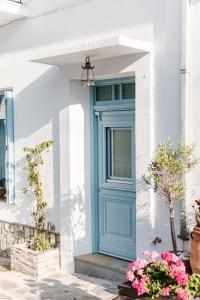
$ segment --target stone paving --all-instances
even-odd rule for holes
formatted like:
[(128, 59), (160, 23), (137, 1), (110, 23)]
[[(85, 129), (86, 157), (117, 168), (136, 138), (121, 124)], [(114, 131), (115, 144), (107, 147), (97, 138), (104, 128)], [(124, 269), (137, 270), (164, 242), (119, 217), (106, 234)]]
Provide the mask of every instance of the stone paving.
[(12, 272), (4, 269), (0, 271), (0, 300), (4, 299), (21, 300), (104, 300), (111, 300), (117, 293), (117, 283), (109, 281), (78, 274), (68, 275), (60, 273), (52, 275), (45, 279), (37, 279), (20, 273)]

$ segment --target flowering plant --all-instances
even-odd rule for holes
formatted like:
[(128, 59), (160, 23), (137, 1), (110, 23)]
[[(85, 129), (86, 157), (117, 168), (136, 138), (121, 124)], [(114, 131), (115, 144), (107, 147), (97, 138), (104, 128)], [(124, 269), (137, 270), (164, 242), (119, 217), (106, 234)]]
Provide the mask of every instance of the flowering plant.
[(176, 296), (181, 299), (186, 300), (191, 298), (192, 299), (200, 295), (200, 275), (194, 274), (190, 276), (186, 272), (184, 264), (176, 255), (170, 252), (164, 252), (160, 255), (156, 251), (150, 252), (146, 249), (143, 253), (144, 259), (138, 259), (134, 262), (129, 264), (128, 267), (127, 278), (131, 283), (138, 296), (143, 295), (149, 296), (153, 298), (161, 296)]

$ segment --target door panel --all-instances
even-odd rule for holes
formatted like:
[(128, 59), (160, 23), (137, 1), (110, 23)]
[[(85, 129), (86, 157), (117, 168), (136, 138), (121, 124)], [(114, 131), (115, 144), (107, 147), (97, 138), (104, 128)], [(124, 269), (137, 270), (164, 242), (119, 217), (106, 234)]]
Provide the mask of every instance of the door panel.
[(100, 252), (127, 259), (135, 259), (135, 170), (135, 150), (134, 143), (135, 139), (134, 126), (134, 110), (130, 111), (115, 111), (103, 112), (99, 114), (98, 123), (98, 127), (99, 147), (98, 151), (99, 155), (99, 163), (98, 167), (99, 171), (99, 252)]

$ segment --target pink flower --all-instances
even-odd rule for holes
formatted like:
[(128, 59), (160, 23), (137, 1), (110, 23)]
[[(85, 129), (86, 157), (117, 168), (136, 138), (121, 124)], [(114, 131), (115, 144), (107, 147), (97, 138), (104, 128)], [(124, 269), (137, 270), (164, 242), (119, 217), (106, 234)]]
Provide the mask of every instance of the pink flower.
[(184, 267), (185, 269), (185, 266), (183, 262), (184, 261), (179, 260), (177, 261), (175, 262), (177, 263), (175, 263), (177, 267)]
[(148, 261), (143, 259), (139, 259), (139, 258), (134, 262), (130, 263), (128, 266), (128, 270), (136, 271), (145, 267), (146, 267), (146, 266), (148, 263)]
[(164, 287), (162, 291), (162, 296), (169, 296), (171, 289), (168, 287)]
[(141, 279), (141, 283), (145, 284), (149, 279), (150, 278), (146, 275), (143, 275)]
[(188, 294), (187, 290), (179, 289), (178, 290), (177, 288), (176, 293), (178, 297), (179, 298), (185, 300), (189, 299), (188, 298)]
[(140, 281), (136, 280), (138, 281), (133, 282), (132, 286), (136, 291), (138, 295), (140, 295), (144, 294), (148, 292), (147, 288), (145, 286), (145, 281), (144, 283), (141, 279)]
[(143, 269), (139, 269), (137, 272), (137, 275), (142, 276), (144, 271)]
[(159, 256), (159, 253), (157, 251), (153, 251), (151, 252), (150, 253), (150, 258), (153, 260)]
[(151, 251), (145, 250), (142, 252), (143, 255), (153, 260), (159, 256), (159, 253), (155, 251), (149, 252)]
[(187, 285), (188, 281), (188, 274), (184, 273), (180, 274), (179, 274), (176, 276), (176, 280), (178, 284), (183, 286)]
[(133, 282), (135, 278), (135, 275), (132, 273), (134, 272), (128, 271), (126, 274), (127, 281), (128, 280), (131, 282)]
[(142, 253), (143, 256), (149, 257), (150, 256), (150, 252), (148, 250), (144, 250)]
[(175, 262), (179, 261), (179, 258), (174, 254), (170, 252), (164, 252), (161, 254), (161, 258), (169, 263), (170, 262)]

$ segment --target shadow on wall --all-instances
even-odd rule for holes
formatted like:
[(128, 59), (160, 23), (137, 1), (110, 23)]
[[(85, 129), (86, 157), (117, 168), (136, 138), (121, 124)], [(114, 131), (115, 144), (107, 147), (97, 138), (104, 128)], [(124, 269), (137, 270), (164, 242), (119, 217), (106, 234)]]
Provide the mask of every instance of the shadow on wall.
[[(27, 180), (26, 173), (23, 169), (25, 162), (25, 157), (23, 151), (23, 146), (31, 146), (39, 143), (47, 139), (53, 139), (54, 143), (54, 150), (47, 154), (46, 164), (44, 164), (45, 171), (42, 175), (44, 180), (45, 196), (49, 204), (47, 220), (56, 225), (56, 231), (71, 232), (72, 238), (73, 250), (81, 251), (86, 243), (85, 239), (87, 239), (91, 232), (90, 217), (90, 205), (89, 201), (90, 197), (90, 175), (89, 177), (90, 164), (89, 159), (90, 155), (89, 151), (90, 145), (89, 141), (90, 129), (90, 101), (89, 97), (85, 99), (86, 93), (85, 91), (77, 93), (81, 82), (64, 80), (64, 87), (62, 90), (60, 79), (60, 69), (52, 67), (45, 73), (23, 89), (16, 95), (14, 101), (15, 117), (16, 171), (16, 202), (13, 206), (1, 203), (2, 219), (5, 213), (10, 215), (18, 223), (33, 225), (31, 215), (32, 207), (35, 201), (32, 194), (24, 195), (21, 191), (22, 188), (27, 186)], [(74, 129), (74, 134), (78, 141), (82, 139), (81, 160), (81, 166), (75, 165), (73, 172), (77, 172), (77, 184), (71, 185), (71, 175), (69, 171), (71, 162), (72, 150), (70, 143), (69, 127), (70, 123), (69, 109), (78, 105), (81, 107), (82, 117), (83, 123), (79, 124), (80, 120), (76, 118), (75, 120), (80, 126)], [(63, 126), (61, 118), (62, 111), (67, 111)], [(61, 181), (64, 182), (64, 189), (66, 193), (61, 192)], [(82, 104), (81, 93), (83, 93), (85, 102)], [(79, 127), (83, 128), (80, 136)], [(61, 157), (66, 157), (66, 160), (62, 161)], [(82, 174), (81, 179), (78, 179), (80, 173)], [(87, 139), (86, 143), (83, 142)]]

